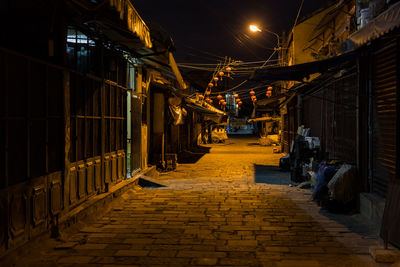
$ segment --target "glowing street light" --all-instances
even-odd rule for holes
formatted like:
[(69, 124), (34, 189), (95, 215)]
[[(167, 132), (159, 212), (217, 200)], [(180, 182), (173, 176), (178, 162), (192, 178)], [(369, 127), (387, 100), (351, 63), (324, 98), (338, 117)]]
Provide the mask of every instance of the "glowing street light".
[(249, 27), (250, 31), (255, 32), (261, 32), (261, 30), (258, 26), (254, 25), (250, 25)]
[[(263, 29), (263, 31), (273, 34), (277, 39), (277, 47), (274, 48), (274, 50), (278, 50), (279, 56), (278, 54), (278, 59), (280, 62), (281, 58), (281, 51), (282, 47), (280, 45), (280, 36), (276, 33), (269, 30), (265, 28), (261, 28)], [(249, 28), (251, 32), (262, 32), (262, 31), (258, 26), (251, 24), (253, 25), (249, 25)]]
[[(277, 48), (274, 49), (280, 50), (281, 49), (280, 44), (280, 38), (278, 34), (269, 30), (265, 28), (263, 28), (263, 30), (274, 35), (277, 39)], [(249, 25), (249, 27), (250, 31), (255, 32), (262, 32), (262, 31), (258, 26), (254, 25)]]

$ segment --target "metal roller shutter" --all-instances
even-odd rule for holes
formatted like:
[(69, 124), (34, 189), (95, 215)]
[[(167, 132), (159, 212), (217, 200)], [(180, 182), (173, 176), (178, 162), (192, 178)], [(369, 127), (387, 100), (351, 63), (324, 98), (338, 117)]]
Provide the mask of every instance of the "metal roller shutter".
[(373, 192), (385, 198), (389, 181), (396, 176), (396, 99), (397, 77), (397, 45), (396, 40), (382, 45), (382, 49), (376, 51), (373, 56), (373, 62), (372, 105), (372, 156), (373, 160), (372, 165), (372, 181), (371, 188)]

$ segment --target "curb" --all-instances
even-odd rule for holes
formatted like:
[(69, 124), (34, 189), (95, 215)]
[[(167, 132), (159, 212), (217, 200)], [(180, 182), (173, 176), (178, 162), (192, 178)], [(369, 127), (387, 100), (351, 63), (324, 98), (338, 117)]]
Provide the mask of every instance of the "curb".
[(70, 211), (60, 218), (58, 222), (58, 230), (63, 231), (76, 224), (80, 222), (85, 222), (89, 220), (107, 212), (108, 208), (105, 208), (117, 198), (130, 189), (138, 185), (140, 177), (147, 174), (155, 171), (156, 166), (151, 166), (137, 173), (131, 178), (123, 181), (117, 184), (111, 188), (108, 192), (102, 193), (93, 197)]

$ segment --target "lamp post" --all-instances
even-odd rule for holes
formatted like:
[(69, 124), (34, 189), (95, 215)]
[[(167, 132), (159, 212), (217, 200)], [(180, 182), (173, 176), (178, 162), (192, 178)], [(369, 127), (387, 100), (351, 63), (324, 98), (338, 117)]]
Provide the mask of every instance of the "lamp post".
[(277, 47), (274, 48), (274, 50), (278, 50), (279, 52), (278, 56), (279, 62), (280, 66), (281, 65), (281, 61), (280, 63), (281, 57), (281, 53), (282, 47), (280, 45), (280, 36), (276, 33), (269, 30), (265, 28), (260, 29), (257, 25), (249, 25), (249, 28), (251, 32), (260, 32), (264, 31), (273, 34), (277, 39)]

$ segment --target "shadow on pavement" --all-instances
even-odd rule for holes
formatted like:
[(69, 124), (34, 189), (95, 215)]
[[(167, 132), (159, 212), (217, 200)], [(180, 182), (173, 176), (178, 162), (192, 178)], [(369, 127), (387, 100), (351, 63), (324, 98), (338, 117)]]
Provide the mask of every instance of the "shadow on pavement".
[(200, 147), (194, 148), (190, 151), (184, 151), (178, 154), (178, 163), (187, 164), (191, 164), (195, 163), (199, 160), (206, 154), (210, 152), (210, 148), (208, 147), (198, 146)]
[(379, 239), (379, 228), (371, 221), (365, 220), (365, 217), (364, 217), (354, 209), (350, 212), (346, 212), (342, 213), (336, 212), (334, 213), (322, 207), (319, 211), (320, 214), (323, 215), (329, 219), (337, 222), (349, 229), (349, 231), (356, 233), (366, 238), (372, 238)]
[(138, 181), (138, 185), (144, 188), (156, 188), (165, 187), (165, 185), (160, 184), (154, 181), (155, 180), (151, 178), (146, 176), (142, 176), (144, 177), (140, 177)]
[(251, 142), (246, 145), (250, 146), (259, 146), (261, 145), (257, 142)]
[(288, 172), (281, 172), (278, 166), (262, 165), (254, 164), (254, 169), (255, 183), (262, 183), (280, 185), (289, 185), (291, 182), (290, 177), (290, 173)]

